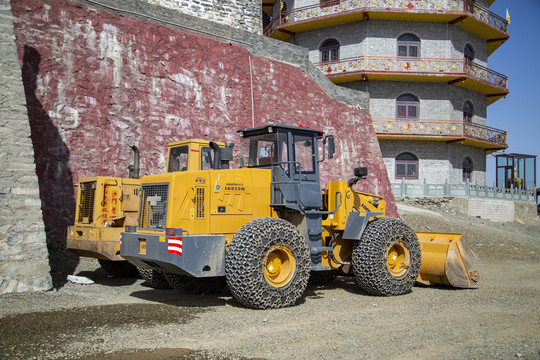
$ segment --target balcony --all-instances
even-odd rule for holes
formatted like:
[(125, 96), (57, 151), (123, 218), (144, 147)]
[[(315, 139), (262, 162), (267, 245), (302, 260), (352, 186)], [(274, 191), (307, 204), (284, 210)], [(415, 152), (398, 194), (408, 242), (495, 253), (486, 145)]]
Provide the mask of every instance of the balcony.
[(471, 0), (424, 0), (420, 1), (398, 0), (337, 0), (323, 4), (318, 1), (313, 5), (282, 11), (280, 15), (274, 18), (264, 29), (264, 35), (285, 41), (296, 33), (356, 21), (368, 21), (373, 19), (384, 20), (400, 20), (421, 21), (444, 22), (457, 25), (487, 40), (488, 44), (488, 56), (509, 38), (507, 21)]
[(487, 95), (488, 105), (508, 94), (508, 80), (506, 76), (464, 59), (445, 59), (390, 57), (371, 56), (363, 56), (315, 64), (332, 82), (337, 83), (356, 81), (380, 80), (445, 82), (461, 86)]
[(378, 139), (411, 140), (421, 140), (444, 141), (448, 143), (460, 143), (471, 146), (483, 148), (489, 153), (507, 148), (507, 132), (505, 131), (478, 124), (457, 120), (410, 119), (394, 119), (372, 118), (373, 126), (377, 135)]

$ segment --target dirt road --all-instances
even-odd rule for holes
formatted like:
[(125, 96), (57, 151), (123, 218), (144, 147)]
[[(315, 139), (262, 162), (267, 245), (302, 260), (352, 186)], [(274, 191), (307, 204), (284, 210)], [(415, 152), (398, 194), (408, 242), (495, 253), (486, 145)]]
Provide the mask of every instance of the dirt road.
[[(416, 286), (411, 294), (395, 297), (375, 297), (362, 292), (350, 277), (343, 277), (323, 287), (309, 286), (301, 303), (296, 307), (274, 310), (250, 310), (242, 307), (226, 290), (216, 295), (186, 295), (173, 290), (155, 290), (146, 286), (141, 279), (109, 279), (94, 259), (81, 259), (75, 273), (95, 280), (94, 285), (79, 285), (68, 283), (58, 290), (44, 293), (0, 295), (0, 359), (13, 359), (213, 359), (261, 358), (268, 359), (433, 359), (540, 359), (540, 264), (537, 257), (540, 252), (540, 223), (496, 226), (463, 218), (462, 223), (449, 226), (470, 232), (469, 236), (464, 236), (464, 245), (475, 252), (470, 258), (481, 277), (479, 289), (471, 290)], [(415, 215), (407, 221), (416, 225), (442, 221)], [(509, 260), (504, 260), (504, 249), (521, 246), (522, 253), (514, 249)], [(508, 230), (505, 236), (497, 237), (502, 230)], [(496, 245), (496, 251), (483, 251)]]

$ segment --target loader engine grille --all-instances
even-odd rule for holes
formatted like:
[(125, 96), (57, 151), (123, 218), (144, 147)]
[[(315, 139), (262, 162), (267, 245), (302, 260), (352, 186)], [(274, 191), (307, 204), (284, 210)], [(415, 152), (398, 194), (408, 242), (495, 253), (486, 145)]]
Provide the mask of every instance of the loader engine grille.
[(166, 225), (168, 190), (168, 184), (149, 184), (147, 185), (142, 185), (141, 204), (139, 218), (139, 228), (149, 230), (158, 230), (165, 229)]
[(80, 184), (80, 189), (79, 210), (78, 223), (89, 224), (93, 223), (94, 203), (96, 188), (96, 182), (95, 181), (91, 182), (85, 182)]

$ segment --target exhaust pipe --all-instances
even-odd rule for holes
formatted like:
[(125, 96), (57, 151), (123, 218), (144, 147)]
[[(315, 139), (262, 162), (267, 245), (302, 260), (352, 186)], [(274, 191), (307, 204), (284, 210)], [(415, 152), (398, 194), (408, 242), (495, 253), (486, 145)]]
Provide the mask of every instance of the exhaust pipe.
[(210, 140), (209, 145), (214, 151), (214, 159), (212, 168), (215, 170), (220, 169), (221, 159), (221, 150), (218, 144)]
[(134, 153), (134, 164), (129, 166), (128, 165), (129, 174), (129, 178), (139, 179), (140, 167), (140, 151), (138, 147), (134, 145), (131, 147)]
[(233, 160), (233, 150), (234, 144), (225, 144), (225, 148), (221, 148), (216, 142), (210, 141), (209, 145), (214, 151), (214, 158), (213, 169), (217, 170), (218, 169), (230, 169), (229, 163)]

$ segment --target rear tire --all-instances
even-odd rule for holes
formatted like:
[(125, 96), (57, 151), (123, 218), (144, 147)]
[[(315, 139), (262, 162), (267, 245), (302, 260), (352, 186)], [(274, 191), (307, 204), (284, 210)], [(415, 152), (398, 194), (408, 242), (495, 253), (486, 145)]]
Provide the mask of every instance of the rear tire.
[(421, 262), (421, 251), (418, 239), (413, 230), (401, 220), (393, 218), (380, 218), (368, 224), (361, 239), (354, 244), (352, 256), (353, 270), (358, 284), (367, 292), (374, 295), (386, 296), (401, 295), (410, 292), (419, 274)]
[(219, 291), (225, 287), (225, 279), (221, 277), (198, 278), (190, 276), (173, 273), (169, 273), (165, 272), (164, 276), (169, 285), (175, 289), (190, 294), (213, 294)]
[(127, 261), (117, 261), (98, 259), (100, 266), (104, 269), (106, 273), (114, 277), (126, 278), (130, 278), (137, 277), (139, 274), (136, 267), (132, 264)]
[(147, 284), (156, 289), (167, 289), (171, 288), (164, 275), (161, 271), (153, 269), (143, 268), (138, 267), (137, 269), (141, 277), (145, 280)]
[(233, 295), (241, 304), (250, 308), (263, 309), (288, 307), (297, 304), (306, 289), (310, 273), (310, 253), (306, 240), (294, 225), (283, 219), (267, 217), (253, 220), (242, 227), (234, 236), (226, 254), (225, 268), (227, 284)]

